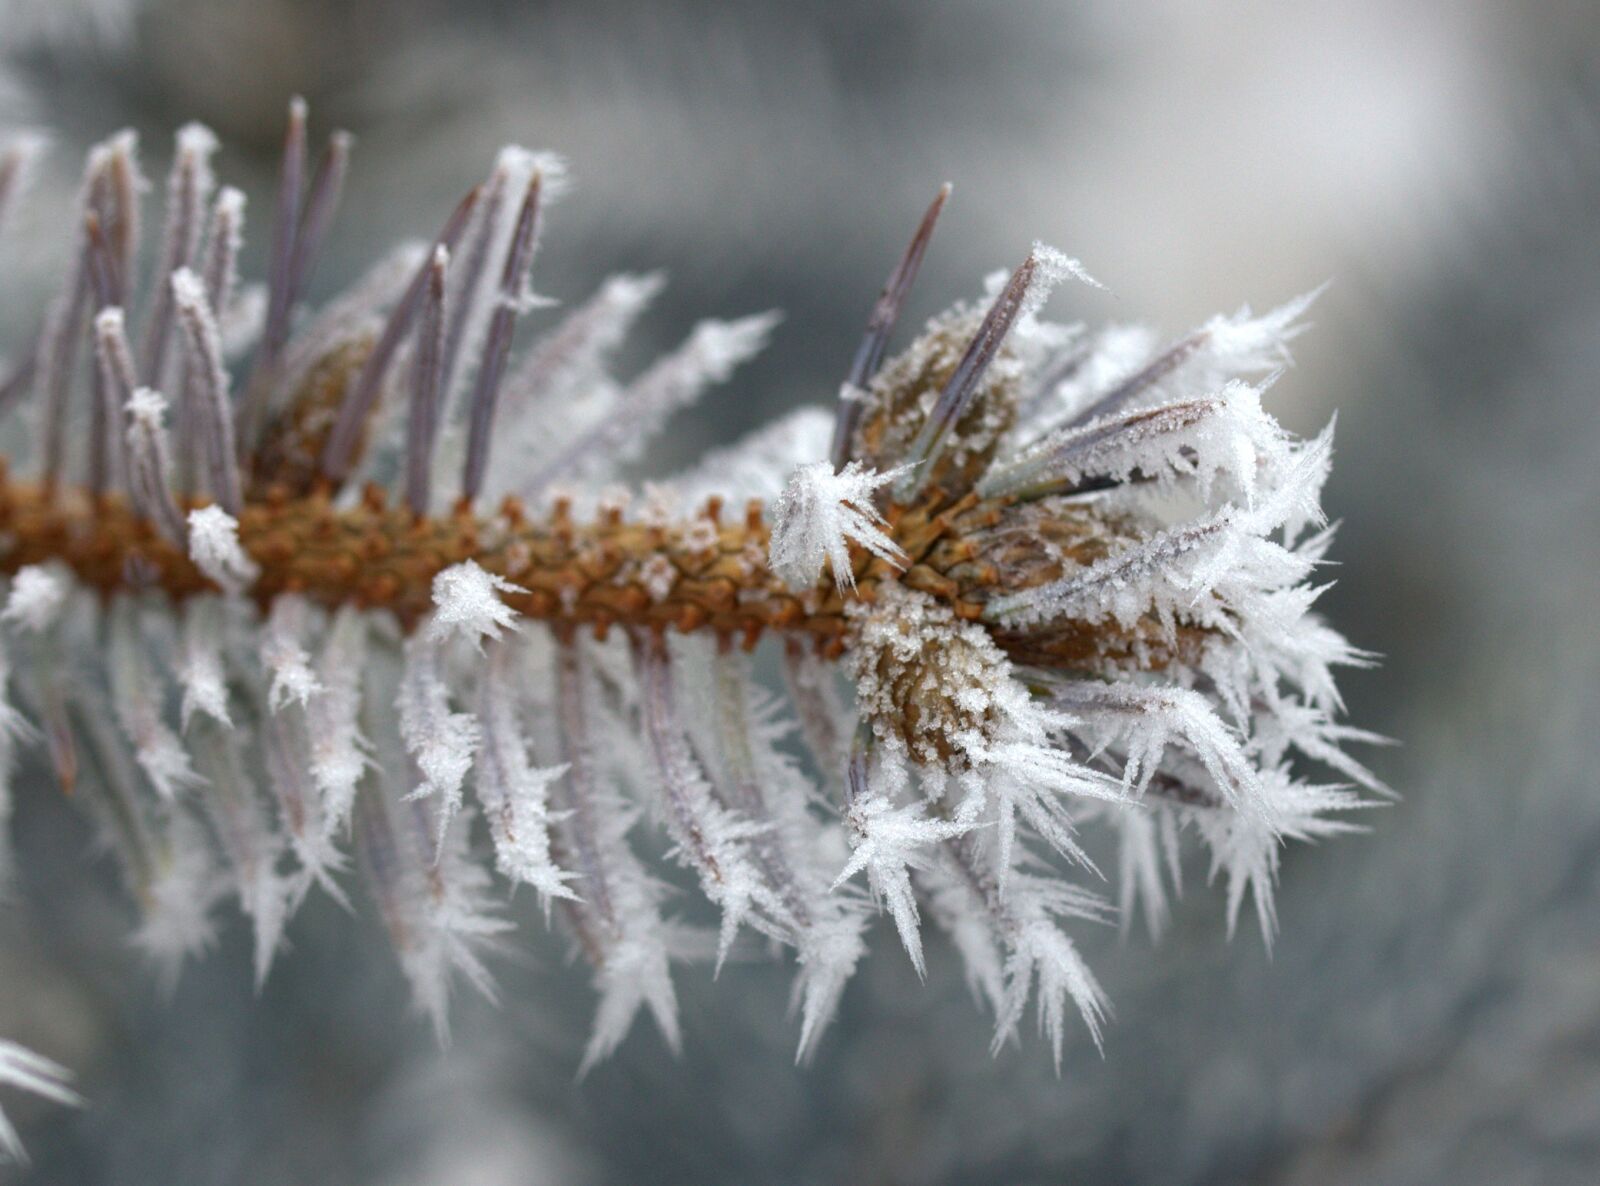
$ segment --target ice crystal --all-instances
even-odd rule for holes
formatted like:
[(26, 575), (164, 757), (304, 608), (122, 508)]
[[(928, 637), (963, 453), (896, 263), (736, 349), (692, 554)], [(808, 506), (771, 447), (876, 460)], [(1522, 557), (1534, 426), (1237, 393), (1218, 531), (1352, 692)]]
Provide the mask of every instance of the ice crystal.
[(57, 575), (38, 565), (28, 565), (15, 572), (0, 620), (15, 624), (17, 628), (37, 633), (46, 630), (57, 617), (66, 601), (68, 586)]
[(428, 638), (438, 641), (454, 636), (464, 637), (480, 649), (484, 638), (499, 639), (507, 628), (514, 628), (515, 612), (500, 599), (499, 593), (526, 591), (504, 578), (486, 571), (476, 563), (469, 560), (440, 572), (433, 580), (432, 593), (436, 608), (428, 626)]
[[(1313, 612), (1330, 535), (1320, 505), (1332, 433), (1296, 440), (1263, 405), (1314, 292), (1270, 311), (1215, 318), (1164, 348), (1137, 326), (1094, 332), (1045, 317), (1050, 288), (1083, 267), (1042, 244), (889, 357), (888, 342), (950, 189), (940, 189), (874, 307), (834, 412), (799, 410), (638, 497), (616, 479), (674, 413), (733, 375), (773, 331), (774, 315), (700, 323), (680, 347), (625, 379), (611, 359), (662, 283), (659, 275), (614, 277), (513, 357), (519, 322), (543, 316), (532, 294), (542, 207), (560, 173), (551, 157), (508, 150), (424, 246), (405, 245), (320, 311), (301, 308), (320, 249), (334, 231), (351, 141), (334, 133), (316, 170), (307, 170), (307, 111), (292, 106), (264, 289), (236, 284), (244, 198), (213, 183), (211, 134), (194, 125), (179, 132), (158, 250), (140, 256), (137, 147), (129, 134), (95, 147), (68, 228), (78, 249), (15, 389), (38, 387), (37, 480), (15, 464), (0, 475), (0, 823), (9, 817), (14, 750), (39, 738), (59, 782), (74, 786), (80, 746), (103, 793), (87, 797), (139, 909), (134, 938), (166, 981), (211, 939), (218, 902), (232, 897), (252, 926), (256, 978), (266, 977), (306, 896), (365, 884), (421, 1011), (443, 1039), (458, 982), (493, 996), (493, 957), (511, 942), (503, 897), (526, 884), (587, 963), (599, 1002), (580, 1072), (615, 1049), (643, 1011), (673, 1048), (680, 964), (760, 948), (793, 960), (800, 1059), (814, 1053), (864, 953), (877, 905), (922, 973), (925, 918), (948, 934), (1006, 1046), (1032, 1003), (1059, 1066), (1074, 1013), (1098, 1046), (1109, 1006), (1069, 932), (1142, 910), (1154, 934), (1195, 845), (1223, 881), (1230, 930), (1248, 894), (1269, 940), (1283, 843), (1337, 834), (1380, 783), (1344, 746), (1381, 740), (1342, 723), (1334, 669), (1368, 661)], [(713, 940), (657, 874), (662, 852), (721, 917)], [(1115, 839), (1114, 908), (1098, 892), (1088, 833)], [(749, 656), (774, 638), (787, 694), (774, 697)], [(14, 193), (26, 147), (0, 152), (0, 200)], [(74, 368), (86, 341), (97, 364), (87, 381)]]
[(240, 546), (237, 520), (220, 507), (213, 505), (191, 511), (188, 521), (188, 535), (190, 555), (197, 567), (222, 589), (232, 592), (239, 590), (253, 581), (259, 573), (259, 568)]
[[(70, 1075), (63, 1067), (8, 1040), (0, 1039), (0, 1085), (37, 1095), (68, 1106), (82, 1104), (81, 1098), (67, 1086)], [(0, 1154), (16, 1161), (26, 1160), (18, 1135), (0, 1109)]]
[(829, 462), (815, 462), (796, 468), (774, 504), (771, 549), (771, 567), (796, 591), (814, 586), (826, 561), (841, 592), (855, 587), (855, 575), (850, 563), (849, 542), (854, 542), (881, 559), (897, 565), (904, 562), (904, 553), (882, 529), (883, 521), (873, 502), (873, 493), (899, 476), (899, 470), (880, 475), (853, 462), (836, 474)]

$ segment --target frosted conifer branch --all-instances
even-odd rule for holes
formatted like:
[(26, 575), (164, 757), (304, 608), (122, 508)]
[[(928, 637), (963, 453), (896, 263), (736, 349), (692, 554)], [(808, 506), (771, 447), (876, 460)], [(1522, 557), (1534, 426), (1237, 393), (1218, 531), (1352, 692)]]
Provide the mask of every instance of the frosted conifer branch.
[[(1304, 442), (1277, 425), (1264, 404), (1312, 297), (1209, 320), (1162, 352), (1149, 329), (1053, 324), (1041, 307), (1051, 285), (1082, 267), (1041, 244), (983, 305), (956, 304), (890, 359), (887, 344), (946, 193), (941, 190), (879, 297), (836, 409), (798, 409), (638, 496), (614, 480), (666, 421), (761, 348), (774, 317), (702, 322), (680, 348), (619, 380), (610, 359), (661, 285), (659, 276), (617, 276), (514, 357), (553, 158), (508, 149), (425, 249), (404, 247), (318, 311), (299, 309), (343, 180), (349, 143), (337, 134), (307, 187), (303, 104), (294, 104), (267, 283), (235, 292), (243, 197), (223, 188), (200, 241), (214, 140), (195, 127), (181, 134), (137, 352), (123, 320), (138, 252), (138, 166), (129, 134), (96, 147), (65, 221), (72, 251), (42, 329), (0, 399), (38, 383), (43, 408), (31, 458), (0, 468), (0, 577), (8, 579), (0, 660), (0, 828), (10, 819), (12, 762), (35, 714), (58, 783), (88, 788), (139, 916), (133, 939), (167, 983), (211, 938), (225, 898), (249, 919), (258, 983), (315, 886), (344, 902), (343, 869), (353, 852), (416, 1004), (443, 1040), (461, 983), (493, 998), (492, 959), (508, 944), (505, 893), (527, 883), (588, 965), (599, 1001), (580, 1073), (617, 1047), (641, 1011), (677, 1047), (673, 962), (730, 955), (741, 926), (793, 961), (799, 1059), (810, 1057), (862, 957), (872, 903), (888, 913), (916, 969), (924, 970), (924, 918), (950, 937), (1005, 1046), (1033, 1008), (1059, 1062), (1074, 1011), (1097, 1043), (1108, 1007), (1074, 940), (1113, 912), (1087, 885), (1097, 829), (1118, 844), (1105, 896), (1159, 928), (1192, 846), (1204, 850), (1231, 930), (1248, 896), (1269, 939), (1282, 847), (1352, 830), (1351, 811), (1388, 790), (1347, 748), (1381, 740), (1343, 722), (1336, 670), (1373, 662), (1318, 615), (1316, 575), (1332, 544), (1320, 501), (1332, 458), (1332, 427)], [(69, 448), (77, 361), (94, 309), (89, 448)], [(658, 877), (663, 855), (688, 871), (676, 882), (722, 912), (715, 942)], [(172, 329), (181, 334), (175, 456), (168, 458), (162, 387)], [(462, 462), (464, 500), (436, 515), (432, 477)], [(230, 371), (259, 320), (263, 337), (238, 409)], [(784, 696), (764, 689), (762, 648), (782, 652)], [(791, 753), (791, 716), (820, 776), (816, 786)], [(22, 158), (0, 152), (0, 206)], [(402, 355), (401, 398), (380, 405)], [(474, 809), (491, 844), (473, 849)]]

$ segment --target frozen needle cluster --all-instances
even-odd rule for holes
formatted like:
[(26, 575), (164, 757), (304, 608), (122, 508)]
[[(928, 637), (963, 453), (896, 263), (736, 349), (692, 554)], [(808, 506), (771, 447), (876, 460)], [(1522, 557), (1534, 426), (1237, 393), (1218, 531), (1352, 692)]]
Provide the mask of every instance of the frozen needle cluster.
[[(457, 984), (492, 995), (495, 954), (514, 941), (504, 902), (522, 884), (586, 959), (600, 1001), (584, 1066), (614, 1050), (641, 1011), (676, 1045), (675, 982), (683, 962), (763, 949), (793, 960), (801, 1058), (815, 1049), (883, 909), (919, 970), (928, 919), (959, 949), (1005, 1043), (1032, 1004), (1058, 1058), (1071, 1014), (1098, 1040), (1107, 1003), (1071, 938), (1078, 925), (1142, 915), (1156, 933), (1194, 845), (1226, 884), (1229, 925), (1248, 896), (1267, 938), (1282, 842), (1340, 833), (1373, 777), (1341, 747), (1374, 739), (1340, 724), (1333, 668), (1365, 661), (1314, 613), (1331, 434), (1296, 441), (1261, 405), (1311, 298), (1210, 321), (1163, 350), (1142, 330), (1089, 331), (1044, 320), (1048, 291), (1083, 268), (1042, 244), (980, 297), (933, 318), (897, 357), (886, 346), (948, 190), (937, 197), (880, 298), (834, 414), (801, 412), (680, 479), (635, 493), (618, 481), (668, 419), (760, 349), (774, 318), (702, 323), (680, 347), (628, 379), (608, 359), (661, 284), (658, 277), (615, 277), (514, 355), (544, 213), (561, 177), (551, 157), (507, 150), (426, 245), (408, 244), (321, 310), (304, 306), (307, 278), (334, 223), (350, 142), (338, 133), (308, 168), (305, 109), (293, 106), (264, 289), (234, 276), (246, 207), (237, 190), (213, 191), (214, 138), (194, 126), (179, 133), (158, 249), (139, 251), (141, 171), (128, 133), (93, 150), (69, 232), (76, 253), (38, 338), (16, 357), (5, 398), (33, 392), (35, 452), (0, 482), (1, 767), (34, 745), (103, 828), (137, 909), (136, 940), (166, 977), (208, 944), (220, 903), (232, 898), (254, 927), (257, 977), (266, 977), (296, 909), (313, 892), (373, 903), (420, 1005), (443, 1036)], [(1108, 829), (1120, 852), (1109, 876), (1094, 868), (1081, 836)], [(782, 659), (783, 696), (756, 680), (751, 653), (770, 644)]]

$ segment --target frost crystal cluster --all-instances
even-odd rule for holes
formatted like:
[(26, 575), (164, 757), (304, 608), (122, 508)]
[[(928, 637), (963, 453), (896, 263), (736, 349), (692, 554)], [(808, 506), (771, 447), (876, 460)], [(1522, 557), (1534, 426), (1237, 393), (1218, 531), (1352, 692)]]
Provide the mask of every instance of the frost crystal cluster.
[[(585, 1066), (616, 1048), (642, 1010), (673, 1045), (680, 964), (763, 950), (794, 961), (800, 1056), (814, 1050), (884, 911), (920, 972), (926, 919), (950, 937), (1007, 1042), (1032, 1004), (1059, 1060), (1069, 1013), (1098, 1040), (1107, 1002), (1071, 938), (1078, 926), (1142, 916), (1155, 933), (1196, 841), (1226, 885), (1229, 925), (1248, 895), (1267, 937), (1282, 842), (1339, 833), (1373, 777), (1340, 746), (1373, 739), (1341, 724), (1332, 668), (1365, 661), (1312, 612), (1329, 531), (1318, 505), (1331, 439), (1293, 440), (1261, 406), (1310, 300), (1213, 319), (1166, 348), (1127, 326), (1098, 331), (1044, 320), (1048, 291), (1083, 268), (1042, 244), (979, 298), (933, 318), (897, 357), (886, 346), (949, 190), (941, 190), (878, 301), (834, 412), (799, 412), (672, 481), (631, 491), (618, 480), (666, 421), (759, 349), (775, 318), (703, 323), (675, 350), (630, 378), (614, 375), (608, 358), (660, 287), (660, 277), (613, 277), (513, 355), (516, 326), (540, 305), (529, 288), (543, 214), (563, 179), (555, 159), (507, 149), (428, 244), (406, 244), (320, 310), (302, 298), (336, 215), (350, 144), (338, 133), (309, 168), (304, 106), (293, 105), (264, 286), (236, 278), (246, 203), (212, 179), (213, 136), (197, 126), (179, 132), (156, 248), (140, 251), (142, 177), (130, 133), (91, 152), (69, 233), (75, 254), (37, 340), (17, 353), (3, 387), (7, 410), (31, 414), (32, 454), (0, 479), (1, 767), (30, 746), (103, 830), (136, 910), (135, 939), (165, 978), (208, 944), (225, 899), (253, 926), (257, 978), (266, 976), (297, 908), (313, 893), (376, 908), (417, 1001), (443, 1037), (458, 984), (493, 994), (495, 957), (514, 941), (505, 901), (522, 884), (586, 960), (599, 1000)], [(752, 653), (769, 644), (782, 662), (783, 695), (754, 678)], [(1119, 855), (1102, 873), (1082, 837), (1107, 829)], [(20, 179), (23, 148), (0, 165)]]

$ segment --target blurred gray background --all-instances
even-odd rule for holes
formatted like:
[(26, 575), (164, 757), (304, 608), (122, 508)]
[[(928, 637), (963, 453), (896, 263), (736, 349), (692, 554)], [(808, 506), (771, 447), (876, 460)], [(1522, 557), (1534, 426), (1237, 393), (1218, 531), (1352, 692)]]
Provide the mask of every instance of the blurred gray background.
[(536, 4), (497, 0), (0, 0), (0, 125), (47, 126), (57, 138), (42, 196), (6, 242), (6, 342), (27, 330), (64, 243), (50, 197), (71, 189), (82, 146), (124, 124), (141, 130), (154, 172), (164, 166), (170, 129), (197, 117), (222, 135), (221, 174), (250, 191), (259, 226), (288, 94), (307, 96), (315, 129), (357, 132), (356, 166), (319, 288), (329, 293), (399, 236), (426, 234), (508, 139), (568, 155), (577, 185), (551, 215), (536, 278), (541, 292), (572, 301), (614, 269), (666, 268), (672, 283), (640, 346), (670, 343), (697, 317), (781, 306), (788, 315), (769, 354), (675, 429), (651, 464), (663, 472), (797, 404), (831, 397), (882, 277), (939, 181), (956, 186), (907, 320), (930, 314), (1043, 239), (1080, 256), (1110, 292), (1066, 291), (1053, 306), (1062, 317), (1148, 321), (1174, 334), (1247, 300), (1260, 309), (1332, 278), (1273, 407), (1301, 432), (1339, 411), (1338, 459), (1326, 504), (1344, 522), (1327, 613), (1385, 664), (1344, 681), (1353, 721), (1402, 740), (1374, 761), (1404, 801), (1371, 817), (1371, 835), (1287, 853), (1274, 954), (1251, 932), (1225, 943), (1220, 899), (1195, 882), (1165, 943), (1083, 935), (1117, 1010), (1103, 1061), (1080, 1040), (1057, 1079), (1042, 1045), (987, 1055), (988, 1030), (941, 943), (922, 987), (885, 930), (812, 1068), (795, 1070), (782, 975), (764, 967), (682, 977), (687, 1051), (675, 1061), (643, 1027), (584, 1083), (570, 1078), (592, 1009), (585, 976), (531, 918), (499, 1008), (467, 1001), (446, 1054), (406, 1012), (400, 980), (377, 929), (317, 900), (290, 930), (294, 949), (255, 996), (241, 926), (164, 1001), (125, 945), (125, 909), (79, 822), (45, 795), (21, 795), (19, 900), (0, 907), (0, 1030), (72, 1066), (92, 1107), (77, 1113), (6, 1098), (35, 1159), (25, 1183), (366, 1183), (465, 1186), (535, 1183), (1593, 1183), (1600, 1177), (1600, 368), (1600, 8), (1590, 2), (1099, 3), (896, 0)]

